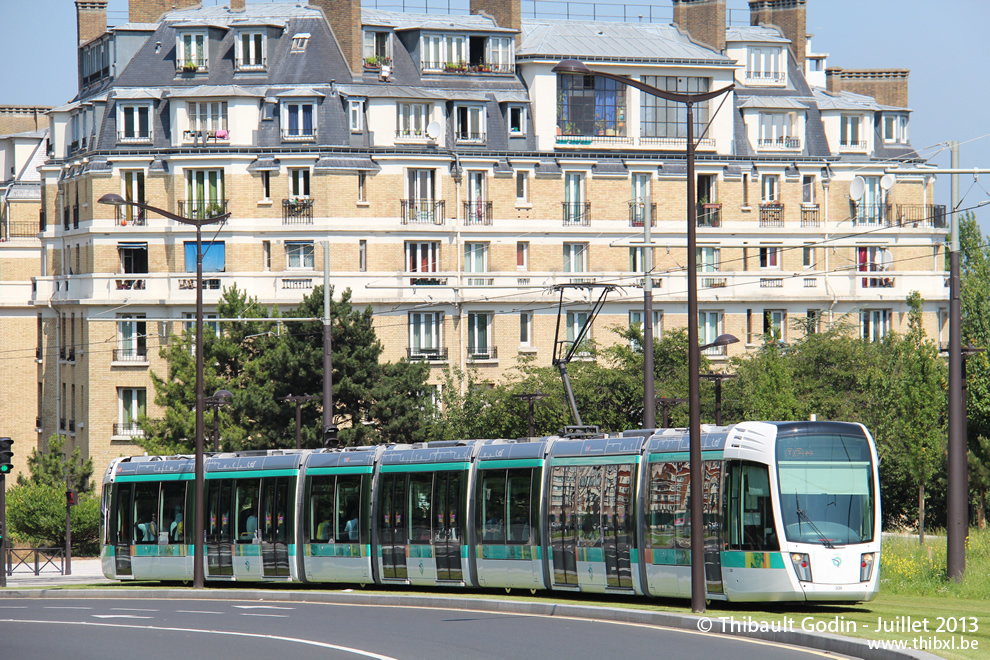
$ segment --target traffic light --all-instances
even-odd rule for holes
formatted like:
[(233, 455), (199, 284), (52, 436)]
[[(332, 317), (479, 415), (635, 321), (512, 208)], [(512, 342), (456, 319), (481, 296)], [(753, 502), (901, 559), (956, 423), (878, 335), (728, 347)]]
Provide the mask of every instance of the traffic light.
[(78, 496), (76, 491), (72, 490), (67, 490), (66, 493), (67, 506), (74, 506), (78, 504)]
[(12, 459), (13, 453), (11, 449), (13, 441), (10, 437), (2, 437), (0, 440), (0, 474), (6, 474), (12, 472)]

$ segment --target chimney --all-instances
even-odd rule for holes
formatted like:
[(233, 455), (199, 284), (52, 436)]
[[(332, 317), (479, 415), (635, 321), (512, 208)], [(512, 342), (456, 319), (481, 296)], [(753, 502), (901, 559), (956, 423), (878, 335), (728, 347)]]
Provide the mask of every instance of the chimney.
[(157, 23), (165, 13), (192, 8), (200, 5), (199, 0), (129, 0), (129, 12), (128, 21), (134, 23)]
[(718, 52), (724, 52), (725, 48), (726, 24), (726, 0), (673, 0), (674, 22), (682, 31), (687, 32), (694, 41), (709, 47)]
[(108, 0), (76, 0), (77, 18), (77, 47), (105, 33), (107, 29), (107, 8)]
[(749, 0), (749, 5), (751, 16), (751, 25), (756, 26), (766, 24), (772, 25), (781, 29), (785, 37), (791, 41), (790, 49), (801, 71), (805, 70), (807, 29), (806, 0)]
[(229, 11), (232, 13), (240, 13), (245, 11), (245, 0), (230, 0), (229, 5)]
[(493, 18), (497, 26), (514, 29), (520, 31), (516, 36), (517, 45), (521, 32), (521, 0), (470, 0), (470, 14), (485, 14)]
[(844, 69), (837, 67), (829, 67), (826, 71), (827, 91), (835, 94), (844, 91), (870, 96), (882, 105), (904, 108), (908, 107), (908, 87), (909, 69)]
[(363, 69), (362, 44), (362, 17), (360, 0), (310, 0), (309, 5), (321, 9), (340, 47), (345, 60), (355, 77), (362, 75)]

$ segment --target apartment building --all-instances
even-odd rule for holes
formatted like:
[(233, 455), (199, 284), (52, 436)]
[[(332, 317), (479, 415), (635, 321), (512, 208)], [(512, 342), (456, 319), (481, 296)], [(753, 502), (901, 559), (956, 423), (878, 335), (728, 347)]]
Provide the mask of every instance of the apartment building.
[[(37, 392), (38, 434), (25, 432), (25, 444), (61, 431), (101, 468), (114, 456), (136, 452), (137, 416), (155, 413), (150, 372), (165, 373), (158, 346), (193, 317), (196, 291), (194, 229), (153, 214), (97, 204), (103, 194), (114, 193), (191, 218), (230, 212), (229, 221), (209, 233), (204, 292), (208, 321), (224, 288), (235, 284), (266, 304), (289, 308), (323, 280), (323, 241), (329, 241), (331, 281), (338, 290), (350, 288), (356, 305), (372, 305), (386, 360), (423, 360), (439, 384), (444, 368), (454, 365), (495, 383), (524, 356), (550, 364), (557, 314), (553, 284), (597, 282), (619, 285), (590, 333), (601, 344), (619, 341), (610, 329), (643, 322), (644, 226), (652, 230), (654, 319), (658, 333), (687, 326), (687, 260), (698, 260), (701, 342), (728, 331), (744, 341), (709, 354), (715, 362), (757, 347), (770, 329), (788, 341), (842, 319), (870, 341), (907, 327), (907, 293), (917, 289), (928, 302), (925, 325), (936, 338), (943, 330), (945, 212), (932, 198), (933, 172), (910, 145), (906, 71), (829, 70), (806, 36), (805, 0), (751, 0), (752, 26), (726, 25), (725, 0), (674, 0), (674, 24), (522, 19), (519, 0), (471, 0), (469, 13), (450, 15), (401, 13), (362, 7), (359, 0), (324, 0), (203, 7), (187, 0), (130, 0), (130, 22), (107, 29), (105, 0), (79, 0), (79, 94), (48, 114), (47, 160), (39, 167), (41, 222), (33, 247), (42, 257), (23, 312), (38, 324), (24, 336), (36, 365), (25, 387)], [(603, 78), (553, 73), (553, 66), (566, 57), (671, 91), (700, 92), (736, 85), (732, 93), (696, 108), (698, 250), (686, 254), (685, 108)], [(561, 337), (574, 338), (592, 308), (586, 290), (567, 294)]]

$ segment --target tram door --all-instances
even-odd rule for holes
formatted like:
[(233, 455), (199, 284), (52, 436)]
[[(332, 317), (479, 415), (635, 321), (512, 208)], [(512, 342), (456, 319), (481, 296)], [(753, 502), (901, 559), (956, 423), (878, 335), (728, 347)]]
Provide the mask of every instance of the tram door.
[(379, 535), (381, 546), (383, 578), (390, 579), (404, 579), (408, 578), (406, 562), (406, 523), (403, 514), (406, 504), (406, 474), (386, 473), (381, 475), (382, 482), (379, 518)]
[(207, 576), (233, 576), (231, 528), (231, 481), (218, 479), (207, 481), (207, 516), (205, 528), (205, 537), (207, 561)]
[(121, 484), (118, 488), (116, 498), (116, 535), (114, 552), (115, 558), (115, 569), (117, 577), (132, 575), (131, 562), (132, 519), (131, 512), (132, 492), (133, 486), (129, 484)]
[(630, 554), (633, 538), (633, 528), (635, 517), (632, 505), (633, 481), (633, 465), (628, 464), (604, 466), (604, 482), (602, 486), (602, 497), (603, 501), (601, 526), (603, 531), (603, 553), (606, 566), (606, 586), (616, 588), (633, 588)]
[(438, 580), (452, 580), (459, 581), (463, 579), (461, 560), (460, 506), (461, 494), (461, 486), (464, 474), (460, 472), (439, 472), (435, 474), (434, 489), (434, 508), (436, 526), (434, 530), (434, 548)]
[(262, 550), (263, 572), (264, 577), (286, 577), (290, 576), (288, 550), (290, 501), (288, 479), (284, 477), (262, 479), (261, 517), (259, 526)]
[(720, 487), (722, 475), (722, 461), (704, 461), (703, 465), (704, 473), (703, 503), (704, 517), (704, 556), (707, 593), (723, 593), (721, 558), (722, 543), (721, 526), (721, 498)]
[(576, 468), (571, 466), (558, 466), (551, 469), (551, 496), (549, 526), (549, 533), (553, 562), (553, 580), (556, 585), (577, 585), (576, 546), (577, 523), (575, 510)]

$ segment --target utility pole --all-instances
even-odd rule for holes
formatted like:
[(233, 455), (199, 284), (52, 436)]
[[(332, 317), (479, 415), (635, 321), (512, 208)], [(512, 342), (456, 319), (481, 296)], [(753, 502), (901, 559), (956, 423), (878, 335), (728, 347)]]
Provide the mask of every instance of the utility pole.
[(73, 494), (71, 489), (70, 474), (67, 465), (65, 477), (66, 485), (66, 526), (64, 575), (71, 575), (71, 507), (73, 503)]
[(337, 428), (333, 422), (332, 367), (332, 342), (331, 337), (332, 321), (330, 317), (331, 303), (329, 241), (322, 241), (324, 261), (324, 301), (323, 324), (324, 328), (323, 347), (323, 368), (324, 372), (323, 385), (323, 423), (322, 446), (327, 446), (329, 438), (336, 439)]
[[(948, 433), (947, 564), (947, 574), (950, 579), (961, 581), (965, 570), (965, 540), (968, 529), (968, 485), (966, 440), (963, 430), (966, 410), (962, 409), (961, 348), (960, 256), (958, 205), (959, 206), (959, 174), (954, 172), (951, 176), (951, 196), (950, 293), (949, 372), (948, 395)], [(950, 144), (951, 156), (951, 168), (956, 171), (959, 167), (959, 142), (953, 140)]]

